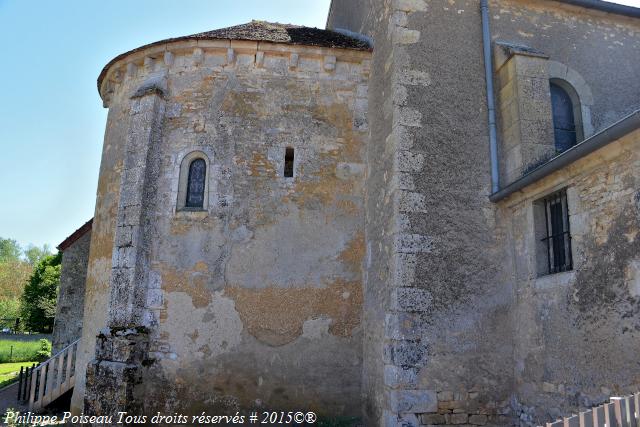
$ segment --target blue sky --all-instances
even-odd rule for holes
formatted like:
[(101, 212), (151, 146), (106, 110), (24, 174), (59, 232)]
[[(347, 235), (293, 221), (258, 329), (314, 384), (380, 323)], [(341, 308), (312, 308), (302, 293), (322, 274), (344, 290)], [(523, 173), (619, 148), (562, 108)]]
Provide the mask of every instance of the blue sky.
[[(255, 19), (299, 24), (324, 28), (330, 0), (178, 0), (68, 0), (62, 1), (0, 0), (0, 166), (0, 237), (16, 239), (22, 245), (47, 243), (54, 247), (93, 215), (101, 150), (106, 116), (96, 89), (96, 79), (103, 66), (116, 55), (141, 45), (166, 38), (195, 33), (246, 22)], [(625, 0), (625, 4), (640, 6), (640, 0)]]
[(330, 0), (231, 0), (115, 0), (105, 1), (83, 0), (60, 1), (0, 0), (0, 182), (0, 237), (16, 239), (22, 246), (47, 243), (53, 247), (93, 216), (101, 151), (107, 110), (103, 109), (96, 87), (96, 80), (102, 67), (116, 55), (141, 45), (162, 39), (205, 31), (258, 19), (324, 28)]

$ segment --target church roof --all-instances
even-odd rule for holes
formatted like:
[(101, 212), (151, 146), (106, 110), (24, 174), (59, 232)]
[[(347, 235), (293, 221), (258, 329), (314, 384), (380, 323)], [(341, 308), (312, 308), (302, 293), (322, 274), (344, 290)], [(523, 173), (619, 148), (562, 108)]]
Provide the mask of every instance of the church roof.
[(98, 88), (100, 88), (103, 79), (110, 66), (117, 61), (130, 54), (152, 46), (171, 42), (189, 40), (210, 40), (215, 39), (261, 41), (267, 42), (335, 48), (362, 50), (368, 51), (372, 48), (367, 40), (354, 37), (335, 31), (301, 26), (290, 24), (273, 23), (264, 21), (254, 20), (248, 23), (180, 37), (165, 39), (142, 46), (119, 55), (110, 61), (103, 69), (98, 79)]
[(262, 41), (302, 45), (363, 50), (370, 50), (369, 42), (333, 31), (290, 24), (273, 23), (254, 20), (249, 23), (186, 36), (178, 39), (220, 39), (241, 40)]

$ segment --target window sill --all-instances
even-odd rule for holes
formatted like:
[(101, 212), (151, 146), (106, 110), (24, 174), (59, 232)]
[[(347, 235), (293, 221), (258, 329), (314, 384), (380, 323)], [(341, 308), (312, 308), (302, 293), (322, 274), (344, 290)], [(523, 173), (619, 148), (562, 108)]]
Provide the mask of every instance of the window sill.
[(200, 208), (181, 208), (176, 211), (176, 217), (181, 218), (204, 218), (208, 216), (208, 211), (204, 209)]
[(535, 279), (535, 289), (542, 290), (553, 289), (557, 287), (563, 287), (570, 286), (574, 283), (575, 279), (575, 270), (571, 270), (565, 272), (555, 273), (542, 276)]

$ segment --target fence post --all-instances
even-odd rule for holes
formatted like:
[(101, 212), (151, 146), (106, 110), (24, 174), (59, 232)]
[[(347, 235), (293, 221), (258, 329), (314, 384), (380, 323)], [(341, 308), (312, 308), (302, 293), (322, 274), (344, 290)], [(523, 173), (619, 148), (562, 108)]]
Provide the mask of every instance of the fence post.
[(623, 399), (623, 403), (625, 410), (623, 415), (626, 419), (628, 427), (636, 427), (635, 416), (635, 406), (633, 400), (633, 396), (625, 396)]
[(622, 397), (611, 397), (610, 401), (613, 406), (614, 411), (614, 415), (618, 426), (623, 427), (629, 427), (628, 425), (626, 413), (627, 409), (626, 408), (627, 406), (625, 402)]
[(29, 409), (31, 409), (33, 404), (35, 401), (35, 394), (37, 386), (37, 373), (35, 370), (35, 364), (34, 364), (31, 370), (31, 379), (29, 389)]
[[(34, 363), (31, 368), (31, 372), (30, 374), (32, 378), (35, 370), (36, 364)], [(29, 386), (29, 393), (31, 393), (31, 389), (33, 384), (32, 381), (30, 381)]]
[(615, 412), (615, 405), (612, 403), (607, 403), (602, 406), (604, 406), (605, 418), (607, 427), (621, 427), (618, 423)]
[(580, 420), (579, 416), (573, 415), (574, 416), (564, 418), (564, 427), (580, 427)]
[(18, 392), (18, 396), (17, 397), (19, 402), (21, 400), (21, 396), (23, 381), (23, 372), (24, 368), (25, 367), (21, 366), (19, 376)]
[(593, 412), (594, 416), (594, 426), (597, 427), (604, 427), (604, 426), (606, 422), (605, 417), (604, 408), (603, 406), (599, 406), (595, 408), (594, 408)]
[(22, 393), (22, 401), (26, 401), (28, 398), (28, 394), (29, 378), (30, 380), (29, 373), (29, 366), (26, 366), (25, 371), (25, 376), (23, 388)]
[(580, 412), (579, 416), (580, 420), (580, 426), (583, 427), (594, 427), (593, 413), (592, 409), (584, 412)]
[(25, 401), (28, 399), (28, 390), (30, 378), (29, 375), (30, 370), (28, 365), (25, 368), (25, 376), (22, 395), (22, 400)]
[(26, 370), (25, 385), (23, 397), (23, 400), (27, 401), (28, 400), (30, 384), (30, 368), (27, 366)]

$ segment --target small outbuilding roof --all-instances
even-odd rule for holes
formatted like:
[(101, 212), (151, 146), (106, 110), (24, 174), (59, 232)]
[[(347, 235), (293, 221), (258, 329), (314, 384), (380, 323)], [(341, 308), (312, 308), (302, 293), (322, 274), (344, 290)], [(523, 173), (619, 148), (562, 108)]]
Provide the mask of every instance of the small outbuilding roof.
[(62, 252), (63, 252), (69, 247), (76, 241), (86, 234), (86, 233), (92, 229), (93, 218), (92, 218), (84, 224), (70, 235), (62, 242), (57, 246), (57, 249)]
[(188, 40), (212, 40), (216, 39), (237, 40), (259, 41), (300, 45), (361, 50), (369, 51), (373, 48), (367, 40), (350, 36), (340, 32), (289, 24), (274, 23), (263, 21), (254, 20), (248, 23), (190, 35), (166, 39), (144, 45), (119, 55), (113, 59), (103, 68), (98, 79), (98, 90), (109, 67), (117, 61), (130, 54), (160, 44)]

